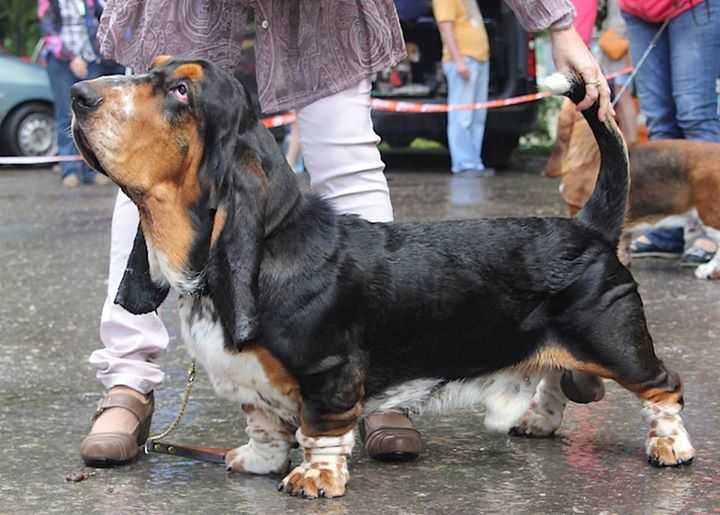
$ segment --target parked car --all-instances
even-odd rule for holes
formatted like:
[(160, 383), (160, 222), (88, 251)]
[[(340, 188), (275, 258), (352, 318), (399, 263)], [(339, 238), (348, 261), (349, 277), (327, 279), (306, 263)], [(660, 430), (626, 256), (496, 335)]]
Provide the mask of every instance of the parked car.
[(56, 148), (55, 125), (53, 110), (53, 98), (45, 69), (40, 65), (29, 63), (0, 50), (0, 117), (0, 152), (7, 155), (32, 156), (42, 156), (55, 154)]
[[(426, 16), (401, 21), (411, 60), (397, 69), (383, 74), (375, 83), (373, 97), (424, 103), (447, 104), (447, 88), (441, 66), (442, 41), (436, 24), (429, 11)], [(534, 40), (519, 24), (511, 10), (500, 0), (477, 0), (484, 19), (491, 49), (489, 95), (490, 100), (529, 94), (537, 91), (535, 65)], [(538, 103), (528, 103), (489, 110), (483, 147), (483, 159), (486, 165), (499, 168), (506, 166), (522, 135), (533, 129), (537, 121)], [(406, 147), (418, 136), (447, 145), (447, 115), (443, 113), (399, 113), (374, 111), (372, 115), (376, 132), (392, 147)]]

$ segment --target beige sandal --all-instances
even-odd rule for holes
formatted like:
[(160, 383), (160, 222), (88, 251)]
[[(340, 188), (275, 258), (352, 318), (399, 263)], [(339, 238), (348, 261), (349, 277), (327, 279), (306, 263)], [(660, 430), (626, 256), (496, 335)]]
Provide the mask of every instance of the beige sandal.
[(110, 432), (92, 433), (85, 437), (80, 447), (80, 455), (87, 466), (101, 468), (113, 467), (127, 464), (137, 459), (141, 447), (148, 438), (154, 407), (154, 400), (153, 393), (148, 394), (145, 402), (128, 393), (111, 391), (99, 402), (97, 410), (92, 419), (92, 423), (108, 409), (113, 408), (123, 408), (129, 411), (137, 418), (138, 422), (134, 429), (129, 433), (121, 432)]

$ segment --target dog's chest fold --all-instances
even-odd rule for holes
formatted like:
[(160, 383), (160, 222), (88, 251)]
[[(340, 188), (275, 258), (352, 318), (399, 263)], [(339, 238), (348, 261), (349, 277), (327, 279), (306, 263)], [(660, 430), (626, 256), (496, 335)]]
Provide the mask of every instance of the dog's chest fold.
[(179, 302), (182, 335), (191, 355), (196, 359), (207, 373), (216, 392), (222, 397), (245, 404), (251, 404), (258, 408), (274, 413), (282, 419), (294, 422), (298, 417), (299, 403), (299, 388), (295, 382), (278, 362), (264, 349), (251, 345), (239, 352), (231, 352), (226, 349), (224, 332), (211, 298), (204, 296), (183, 296)]

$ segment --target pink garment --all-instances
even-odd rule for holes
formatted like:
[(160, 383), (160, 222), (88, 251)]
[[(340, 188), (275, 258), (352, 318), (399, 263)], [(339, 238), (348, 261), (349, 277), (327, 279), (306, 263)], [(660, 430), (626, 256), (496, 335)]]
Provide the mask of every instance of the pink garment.
[(591, 39), (597, 15), (598, 7), (598, 0), (572, 0), (577, 13), (573, 24), (574, 27), (581, 37), (585, 44), (589, 46)]
[(667, 19), (671, 19), (699, 4), (704, 0), (618, 0), (622, 10), (637, 17), (649, 22), (662, 22)]

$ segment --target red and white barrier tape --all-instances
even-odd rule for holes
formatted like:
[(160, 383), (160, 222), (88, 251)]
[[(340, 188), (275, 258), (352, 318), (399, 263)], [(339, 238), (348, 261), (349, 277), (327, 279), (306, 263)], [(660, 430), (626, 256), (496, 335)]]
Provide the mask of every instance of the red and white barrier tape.
[[(371, 108), (376, 111), (387, 112), (418, 113), (434, 113), (467, 110), (488, 109), (497, 108), (532, 102), (551, 96), (551, 92), (540, 92), (504, 99), (500, 99), (483, 102), (466, 104), (433, 104), (381, 99), (371, 99)], [(75, 161), (82, 160), (81, 155), (65, 156), (12, 157), (0, 157), (0, 165), (27, 165), (50, 164), (66, 161)], [(275, 128), (293, 123), (296, 119), (296, 113), (288, 112), (261, 119), (266, 128)], [(607, 76), (608, 80), (633, 72), (633, 67), (629, 66)]]

